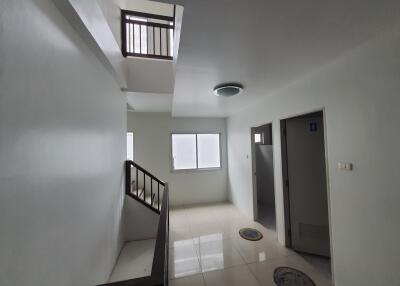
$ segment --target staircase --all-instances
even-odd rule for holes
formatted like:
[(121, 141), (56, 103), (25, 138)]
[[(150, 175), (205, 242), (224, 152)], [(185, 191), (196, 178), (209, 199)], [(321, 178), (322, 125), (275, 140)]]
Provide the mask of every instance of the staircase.
[(158, 223), (157, 234), (155, 239), (138, 240), (126, 242), (122, 249), (117, 262), (110, 276), (108, 283), (101, 285), (118, 286), (161, 286), (168, 285), (168, 252), (169, 230), (169, 197), (168, 184), (162, 181), (133, 161), (125, 161), (125, 175), (126, 181), (125, 192), (128, 199), (133, 199), (155, 213), (159, 216)]

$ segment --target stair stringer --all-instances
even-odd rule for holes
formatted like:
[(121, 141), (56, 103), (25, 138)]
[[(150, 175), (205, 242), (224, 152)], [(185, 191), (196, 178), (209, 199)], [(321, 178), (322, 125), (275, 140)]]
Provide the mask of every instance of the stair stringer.
[(123, 210), (123, 226), (124, 240), (127, 241), (145, 240), (150, 239), (155, 239), (157, 235), (158, 226), (159, 218), (159, 214), (127, 195), (125, 195), (124, 205)]

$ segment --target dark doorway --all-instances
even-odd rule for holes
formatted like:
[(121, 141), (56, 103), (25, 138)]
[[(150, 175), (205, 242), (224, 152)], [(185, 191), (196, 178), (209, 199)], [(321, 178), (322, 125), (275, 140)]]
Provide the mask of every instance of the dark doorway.
[(297, 251), (321, 256), (330, 257), (330, 248), (328, 202), (326, 172), (325, 147), (325, 139), (323, 113), (322, 111), (280, 121), (281, 122), (283, 178), (284, 188), (285, 212), (286, 236), (287, 246), (292, 248)]
[(262, 126), (252, 128), (253, 171), (254, 174), (253, 181), (255, 200), (254, 212), (255, 220), (257, 221), (267, 228), (272, 230), (276, 229), (275, 199), (274, 182), (273, 155), (272, 130), (272, 124), (267, 124)]

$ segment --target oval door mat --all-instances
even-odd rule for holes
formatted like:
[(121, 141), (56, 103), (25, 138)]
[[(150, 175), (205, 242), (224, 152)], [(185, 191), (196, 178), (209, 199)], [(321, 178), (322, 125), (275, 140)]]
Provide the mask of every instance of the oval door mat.
[(315, 286), (315, 284), (311, 278), (303, 272), (293, 268), (287, 267), (279, 267), (275, 269), (274, 274), (274, 282), (275, 282), (277, 286)]
[(263, 236), (262, 233), (255, 229), (249, 228), (243, 228), (239, 230), (239, 233), (241, 237), (247, 240), (253, 241), (257, 241), (262, 239)]

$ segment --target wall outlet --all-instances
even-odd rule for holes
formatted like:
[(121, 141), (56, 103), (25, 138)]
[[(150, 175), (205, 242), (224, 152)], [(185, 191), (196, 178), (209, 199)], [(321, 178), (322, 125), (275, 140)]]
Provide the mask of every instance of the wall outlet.
[(343, 162), (339, 162), (338, 165), (338, 169), (341, 170), (348, 171), (352, 171), (353, 169), (353, 164), (351, 163)]

